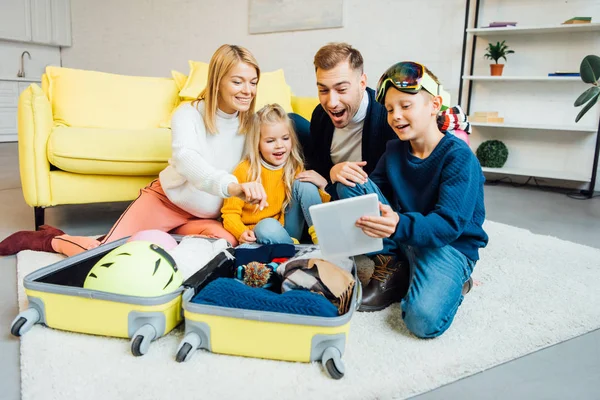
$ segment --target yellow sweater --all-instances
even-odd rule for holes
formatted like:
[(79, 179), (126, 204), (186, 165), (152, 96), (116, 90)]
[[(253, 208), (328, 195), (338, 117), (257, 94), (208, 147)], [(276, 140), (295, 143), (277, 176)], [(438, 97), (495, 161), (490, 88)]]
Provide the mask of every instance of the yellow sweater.
[[(261, 165), (261, 182), (266, 192), (268, 205), (262, 211), (258, 209), (256, 205), (247, 203), (236, 197), (225, 198), (221, 211), (224, 227), (228, 231), (238, 239), (247, 230), (253, 230), (257, 223), (263, 219), (268, 218), (272, 218), (277, 219), (283, 226), (284, 222), (284, 214), (282, 210), (283, 203), (285, 199), (285, 188), (283, 180), (283, 168), (276, 170), (270, 170)], [(247, 176), (250, 165), (248, 160), (241, 161), (233, 172), (239, 183), (248, 182)], [(322, 201), (326, 202), (330, 200), (329, 194), (320, 190), (319, 191)]]

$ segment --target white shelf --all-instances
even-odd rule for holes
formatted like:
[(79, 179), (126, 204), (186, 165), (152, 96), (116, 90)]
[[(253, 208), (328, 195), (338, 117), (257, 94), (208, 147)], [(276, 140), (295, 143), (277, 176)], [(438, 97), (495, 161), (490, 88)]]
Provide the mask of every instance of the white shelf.
[(561, 126), (551, 125), (519, 124), (514, 124), (490, 123), (470, 122), (471, 126), (475, 127), (494, 128), (519, 129), (542, 130), (570, 131), (574, 132), (595, 133), (597, 132), (597, 128), (593, 127)]
[(544, 170), (528, 168), (496, 168), (482, 167), (483, 172), (507, 175), (530, 176), (543, 178), (578, 181), (581, 182), (590, 182), (592, 176), (585, 175), (581, 173), (565, 171), (548, 170)]
[(574, 77), (570, 76), (558, 77), (536, 76), (490, 76), (464, 75), (462, 79), (467, 80), (494, 81), (542, 81), (565, 82), (575, 82), (577, 81), (583, 83), (580, 77)]
[(467, 32), (479, 36), (509, 35), (526, 34), (566, 33), (587, 32), (600, 31), (600, 23), (590, 23), (588, 24), (582, 24), (543, 26), (533, 27), (535, 26), (513, 27), (483, 28), (475, 28), (467, 29)]

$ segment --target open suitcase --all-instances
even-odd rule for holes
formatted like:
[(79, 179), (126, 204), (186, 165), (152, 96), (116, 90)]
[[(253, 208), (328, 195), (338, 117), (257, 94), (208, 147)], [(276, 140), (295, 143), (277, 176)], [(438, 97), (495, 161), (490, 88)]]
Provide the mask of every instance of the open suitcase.
[[(40, 323), (52, 328), (75, 332), (116, 337), (131, 338), (131, 352), (136, 356), (145, 355), (152, 341), (167, 334), (182, 321), (181, 302), (183, 286), (173, 293), (155, 297), (139, 297), (108, 293), (83, 288), (84, 281), (91, 268), (107, 253), (126, 242), (127, 237), (98, 247), (75, 256), (70, 257), (31, 273), (24, 278), (24, 286), (29, 302), (29, 307), (15, 318), (11, 326), (11, 333), (16, 336), (24, 335), (34, 324)], [(175, 240), (181, 241), (181, 237), (174, 235)]]
[[(220, 253), (204, 268), (184, 282), (185, 291), (183, 295), (182, 306), (184, 311), (185, 335), (178, 347), (176, 357), (177, 362), (188, 361), (197, 349), (203, 349), (216, 353), (280, 360), (306, 362), (321, 361), (329, 376), (336, 380), (343, 377), (345, 369), (342, 359), (353, 312), (358, 306), (361, 296), (360, 283), (356, 276), (356, 264), (353, 268), (353, 275), (356, 281), (348, 313), (337, 317), (320, 317), (228, 308), (190, 302), (192, 298), (210, 282), (220, 277), (234, 277), (234, 258), (224, 253)], [(235, 257), (235, 248), (227, 250)], [(299, 245), (296, 250), (307, 246)]]

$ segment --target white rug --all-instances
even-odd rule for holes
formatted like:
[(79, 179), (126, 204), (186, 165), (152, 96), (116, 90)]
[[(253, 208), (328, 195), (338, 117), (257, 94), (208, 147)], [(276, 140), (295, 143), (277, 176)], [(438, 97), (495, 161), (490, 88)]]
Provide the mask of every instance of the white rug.
[[(189, 362), (179, 364), (174, 361), (174, 353), (183, 333), (179, 329), (153, 343), (148, 354), (138, 358), (131, 356), (127, 340), (74, 334), (36, 326), (21, 339), (22, 399), (58, 399), (222, 399), (380, 399), (403, 398), (424, 392), (534, 351), (571, 338), (600, 327), (600, 250), (545, 236), (534, 235), (528, 231), (489, 221), (485, 226), (491, 240), (475, 270), (476, 287), (465, 299), (451, 328), (442, 337), (431, 340), (420, 340), (409, 334), (402, 322), (398, 304), (378, 313), (355, 313), (351, 323), (350, 336), (344, 356), (346, 376), (338, 382), (328, 378), (319, 364), (303, 364), (218, 355), (199, 350)], [(61, 259), (57, 255), (26, 251), (18, 255), (19, 283), (27, 273)], [(19, 285), (20, 307), (27, 306)]]

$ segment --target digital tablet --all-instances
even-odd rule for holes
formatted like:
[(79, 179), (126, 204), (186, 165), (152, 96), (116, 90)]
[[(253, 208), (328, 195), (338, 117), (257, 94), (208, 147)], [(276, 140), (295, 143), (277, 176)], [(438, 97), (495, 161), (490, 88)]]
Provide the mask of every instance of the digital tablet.
[(363, 216), (379, 216), (379, 202), (376, 193), (310, 206), (309, 211), (312, 218), (320, 249), (323, 255), (329, 257), (346, 257), (383, 250), (383, 239), (373, 238), (367, 235), (359, 228), (355, 224), (358, 219)]

